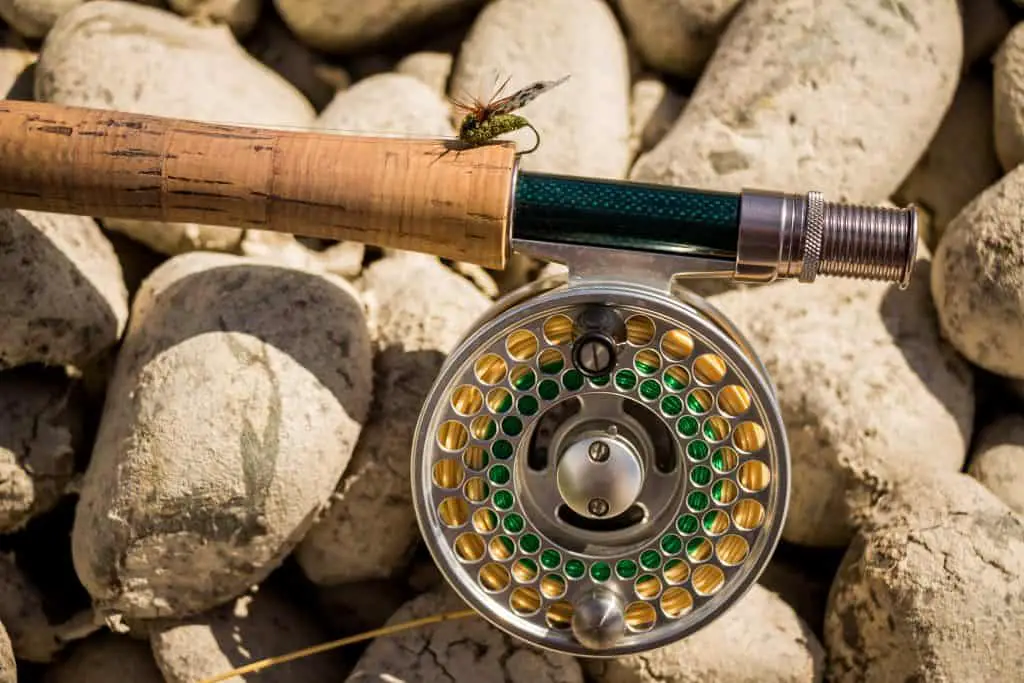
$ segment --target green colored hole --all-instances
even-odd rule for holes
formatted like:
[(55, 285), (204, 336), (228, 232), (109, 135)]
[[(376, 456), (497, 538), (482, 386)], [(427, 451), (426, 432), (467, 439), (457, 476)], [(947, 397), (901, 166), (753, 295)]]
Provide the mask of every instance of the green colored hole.
[(495, 493), (492, 500), (495, 506), (502, 510), (506, 510), (512, 507), (514, 500), (513, 494), (506, 490), (500, 490)]
[(673, 391), (681, 391), (686, 385), (686, 383), (682, 381), (671, 372), (666, 372), (664, 376), (664, 382), (669, 389)]
[(521, 431), (523, 426), (521, 421), (518, 417), (510, 416), (503, 419), (502, 426), (503, 431), (510, 436), (517, 436)]
[(520, 558), (516, 564), (521, 566), (527, 569), (530, 575), (535, 575), (538, 569), (536, 563), (532, 560), (528, 558)]
[(591, 384), (595, 386), (604, 386), (608, 384), (610, 378), (606, 375), (598, 377), (594, 377), (590, 379)]
[(675, 396), (666, 396), (661, 403), (661, 408), (664, 414), (670, 416), (677, 416), (682, 410), (683, 405), (681, 400)]
[(703, 511), (709, 505), (709, 499), (706, 493), (695, 491), (688, 495), (687, 500), (688, 506), (693, 510), (697, 512)]
[(515, 552), (515, 545), (512, 540), (505, 536), (497, 537), (498, 542), (502, 545), (506, 553), (510, 555)]
[(555, 359), (541, 364), (540, 367), (545, 374), (556, 374), (562, 370), (564, 366), (564, 359), (560, 356)]
[(688, 535), (697, 531), (699, 525), (696, 517), (688, 514), (680, 517), (677, 522), (677, 529), (682, 533)]
[(487, 440), (492, 439), (496, 432), (496, 427), (495, 423), (491, 420), (487, 418), (486, 424), (483, 430), (482, 434), (477, 435), (482, 439)]
[(657, 371), (659, 366), (643, 362), (640, 358), (637, 358), (634, 363), (635, 368), (642, 374), (649, 375), (653, 374)]
[(704, 560), (708, 554), (706, 551), (710, 544), (705, 538), (694, 538), (687, 543), (686, 550), (687, 555), (693, 560), (700, 561)]
[(576, 370), (571, 370), (566, 372), (562, 379), (563, 385), (567, 390), (576, 391), (582, 387), (584, 379), (582, 374)]
[(701, 414), (705, 412), (706, 410), (702, 403), (695, 394), (690, 394), (687, 398), (687, 404), (690, 411), (696, 413)]
[(713, 533), (716, 525), (720, 517), (725, 515), (725, 513), (718, 511), (710, 511), (705, 517), (703, 521), (703, 528), (709, 533)]
[(596, 562), (591, 567), (590, 573), (592, 578), (596, 581), (603, 582), (609, 579), (611, 575), (611, 568), (609, 564), (605, 562)]
[(691, 481), (698, 486), (706, 486), (712, 480), (712, 474), (709, 468), (701, 466), (693, 469), (690, 476)]
[(522, 517), (515, 513), (505, 516), (503, 524), (505, 529), (509, 532), (514, 534), (520, 532), (524, 527), (524, 521)]
[(555, 569), (561, 564), (561, 556), (558, 551), (551, 549), (546, 549), (541, 553), (540, 560), (542, 565), (548, 569)]
[(687, 449), (688, 455), (693, 459), (698, 461), (704, 459), (709, 453), (709, 447), (704, 441), (693, 441), (688, 444)]
[(715, 469), (720, 472), (723, 472), (727, 470), (727, 461), (722, 448), (715, 451), (712, 457), (712, 464)]
[(520, 541), (520, 546), (524, 553), (532, 554), (540, 548), (540, 540), (535, 534), (525, 534)]
[(557, 383), (552, 380), (543, 380), (538, 387), (538, 394), (545, 400), (552, 400), (559, 394), (559, 388)]
[(677, 536), (670, 534), (665, 536), (661, 540), (661, 549), (667, 554), (676, 554), (682, 549), (682, 540)]
[(632, 371), (623, 369), (616, 373), (615, 380), (616, 386), (624, 390), (631, 390), (637, 385), (637, 377)]
[(525, 368), (522, 372), (516, 373), (512, 382), (513, 386), (520, 391), (525, 391), (532, 387), (536, 379), (533, 371)]
[(585, 566), (581, 561), (574, 559), (566, 562), (564, 570), (567, 576), (574, 579), (578, 579), (582, 577), (585, 571)]
[(653, 550), (644, 551), (640, 556), (640, 564), (647, 569), (656, 569), (660, 564), (661, 559), (658, 553)]
[(636, 563), (631, 560), (625, 559), (619, 561), (616, 565), (616, 572), (619, 577), (625, 579), (630, 579), (634, 577), (638, 570)]
[(489, 476), (490, 480), (494, 483), (500, 485), (506, 484), (510, 478), (510, 471), (505, 465), (496, 465), (490, 469)]
[(656, 380), (646, 380), (640, 384), (640, 395), (646, 399), (651, 400), (657, 399), (661, 392), (661, 386)]
[(513, 404), (512, 395), (504, 391), (504, 394), (500, 400), (494, 408), (495, 412), (503, 413), (509, 410)]
[(536, 413), (539, 405), (537, 400), (533, 396), (527, 395), (520, 398), (518, 404), (518, 408), (520, 413), (527, 416), (530, 416)]
[(697, 420), (690, 416), (684, 416), (677, 422), (677, 430), (683, 435), (689, 437), (694, 436), (697, 432), (699, 425)]
[(513, 454), (513, 447), (510, 442), (503, 440), (498, 440), (493, 444), (492, 452), (495, 457), (502, 460), (507, 459)]

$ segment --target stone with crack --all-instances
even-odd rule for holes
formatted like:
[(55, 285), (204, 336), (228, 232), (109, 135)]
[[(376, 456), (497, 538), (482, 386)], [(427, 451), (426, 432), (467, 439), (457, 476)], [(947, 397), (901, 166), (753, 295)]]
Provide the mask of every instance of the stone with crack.
[(194, 251), (167, 260), (144, 281), (133, 302), (132, 321), (118, 357), (77, 509), (71, 540), (75, 570), (100, 612), (136, 620), (188, 617), (229, 601), (269, 575), (290, 553), (325, 506), (348, 463), (372, 401), (372, 351), (363, 306), (357, 291), (346, 280), (239, 256)]
[(492, 302), (471, 283), (442, 265), (436, 258), (418, 254), (396, 254), (371, 264), (359, 282), (369, 306), (376, 346), (374, 408), (356, 446), (356, 451), (327, 513), (304, 538), (295, 555), (306, 576), (316, 584), (331, 585), (367, 579), (391, 577), (406, 564), (420, 536), (410, 495), (410, 462), (413, 433), (426, 395), (448, 353)]
[(976, 480), (962, 473), (921, 470), (907, 475), (887, 494), (853, 539), (833, 585), (824, 627), (828, 660), (826, 678), (837, 683), (881, 683), (891, 681), (1018, 681), (1024, 652), (1024, 622), (1020, 617), (1024, 603), (1024, 520)]
[(983, 428), (976, 441), (975, 448), (967, 472), (999, 497), (1005, 504), (1018, 513), (1024, 515), (1024, 414), (1007, 414)]
[(167, 683), (156, 664), (151, 650), (146, 642), (104, 631), (74, 645), (66, 657), (48, 667), (43, 675), (43, 683), (110, 683), (114, 681), (124, 681), (132, 683)]

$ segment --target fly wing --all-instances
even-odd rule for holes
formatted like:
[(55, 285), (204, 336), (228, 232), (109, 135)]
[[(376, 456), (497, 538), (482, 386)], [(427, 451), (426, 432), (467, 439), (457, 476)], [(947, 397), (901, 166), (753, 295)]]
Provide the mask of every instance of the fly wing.
[(567, 81), (571, 76), (567, 75), (557, 80), (551, 81), (538, 81), (504, 98), (492, 102), (488, 108), (491, 115), (506, 114), (521, 108), (543, 93)]

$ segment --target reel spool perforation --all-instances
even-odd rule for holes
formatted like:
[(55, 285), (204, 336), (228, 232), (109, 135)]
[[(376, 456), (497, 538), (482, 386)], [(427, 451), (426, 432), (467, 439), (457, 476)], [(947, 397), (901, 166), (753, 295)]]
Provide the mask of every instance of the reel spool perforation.
[[(680, 638), (729, 605), (755, 579), (779, 536), (766, 523), (784, 510), (788, 477), (773, 391), (758, 366), (738, 350), (742, 347), (699, 312), (674, 299), (643, 300), (635, 286), (600, 292), (626, 323), (614, 368), (602, 376), (586, 376), (573, 366), (574, 316), (590, 300), (576, 287), (561, 287), (504, 309), (449, 355), (420, 419), (413, 470), (417, 509), (424, 538), (450, 585), (491, 623), (542, 648), (588, 656), (608, 656), (642, 650)], [(589, 435), (603, 412), (617, 416), (622, 453), (632, 453), (643, 472), (642, 516), (620, 531), (577, 526), (585, 513), (565, 521), (548, 504), (555, 490), (567, 505), (555, 475), (578, 434)], [(577, 641), (571, 624), (578, 600), (595, 589), (607, 590), (621, 603), (623, 631), (617, 645), (597, 652)], [(663, 463), (665, 438), (671, 444), (674, 466)], [(561, 419), (559, 411), (569, 414), (552, 431), (544, 421)], [(531, 453), (536, 445), (558, 452)]]

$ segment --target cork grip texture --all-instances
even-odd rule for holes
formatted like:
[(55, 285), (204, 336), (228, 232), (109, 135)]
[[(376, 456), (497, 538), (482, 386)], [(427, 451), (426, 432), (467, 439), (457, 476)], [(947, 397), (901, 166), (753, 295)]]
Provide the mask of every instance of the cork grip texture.
[(515, 169), (515, 148), (510, 142), (457, 151), (447, 141), (362, 136), (230, 126), (33, 102), (5, 101), (0, 104), (0, 207), (113, 218), (204, 224), (266, 230), (422, 252), (492, 268), (504, 268), (509, 248), (509, 220)]

